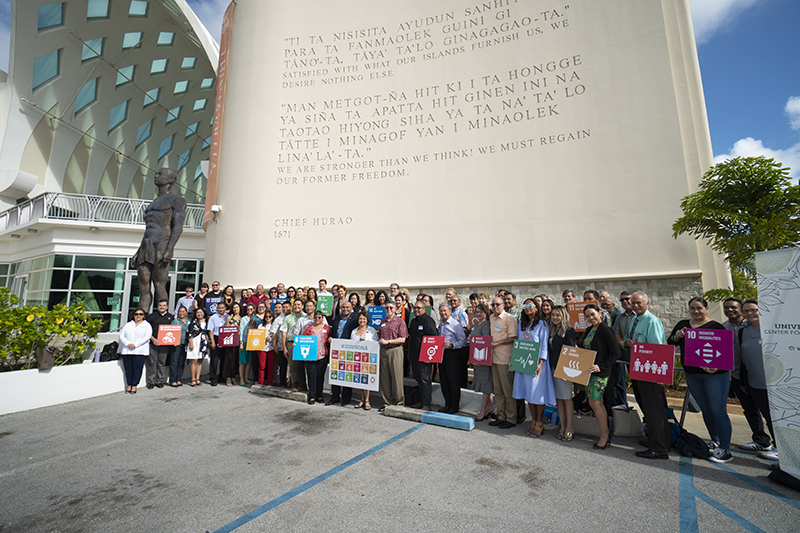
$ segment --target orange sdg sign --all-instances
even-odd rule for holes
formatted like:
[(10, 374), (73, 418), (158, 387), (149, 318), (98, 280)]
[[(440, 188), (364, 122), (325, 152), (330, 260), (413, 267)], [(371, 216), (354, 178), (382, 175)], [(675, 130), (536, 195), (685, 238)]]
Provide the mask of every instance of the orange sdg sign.
[(181, 325), (159, 325), (158, 334), (157, 338), (159, 345), (166, 346), (176, 346), (179, 344), (181, 335)]
[(586, 330), (589, 325), (584, 316), (583, 311), (584, 307), (591, 303), (598, 303), (593, 301), (587, 301), (583, 302), (573, 302), (567, 303), (567, 309), (569, 317), (570, 326), (577, 332), (582, 332)]
[(267, 329), (259, 329), (249, 329), (248, 331), (246, 351), (263, 351), (265, 347), (266, 341), (266, 337)]

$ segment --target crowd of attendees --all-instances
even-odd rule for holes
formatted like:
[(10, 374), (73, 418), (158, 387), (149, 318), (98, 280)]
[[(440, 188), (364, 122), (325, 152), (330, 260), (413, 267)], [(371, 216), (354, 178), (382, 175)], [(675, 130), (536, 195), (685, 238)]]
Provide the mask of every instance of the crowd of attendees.
[[(544, 293), (525, 299), (519, 306), (516, 295), (502, 288), (493, 295), (483, 292), (469, 295), (469, 313), (456, 290), (448, 289), (438, 307), (429, 293), (413, 296), (394, 282), (387, 291), (369, 289), (361, 296), (342, 285), (329, 286), (323, 278), (317, 288), (277, 285), (266, 290), (263, 285), (241, 291), (237, 300), (233, 287), (203, 283), (197, 295), (188, 287), (171, 314), (166, 300), (160, 300), (152, 314), (138, 308), (120, 332), (119, 341), (126, 377), (126, 394), (136, 394), (144, 367), (147, 388), (180, 387), (187, 360), (190, 365), (190, 387), (200, 387), (202, 360), (209, 358), (208, 385), (245, 386), (260, 383), (307, 393), (307, 403), (352, 405), (353, 388), (332, 385), (328, 401), (322, 395), (332, 339), (370, 340), (379, 342), (381, 412), (389, 405), (406, 405), (403, 377), (412, 375), (418, 386), (418, 401), (409, 407), (432, 410), (432, 383), (438, 378), (445, 404), (439, 411), (452, 414), (459, 412), (461, 390), (469, 386), (469, 344), (472, 336), (491, 336), (492, 365), (473, 365), (471, 388), (484, 396), (476, 420), (503, 429), (511, 429), (526, 420), (525, 403), (533, 421), (524, 434), (535, 439), (545, 434), (544, 418), (545, 406), (557, 406), (560, 424), (556, 439), (572, 442), (574, 411), (592, 412), (597, 420), (599, 438), (593, 448), (601, 450), (611, 446), (610, 411), (629, 411), (627, 370), (632, 343), (671, 344), (679, 347), (682, 364), (686, 328), (734, 330), (734, 372), (682, 365), (688, 389), (700, 407), (709, 435), (709, 459), (718, 463), (731, 461), (731, 425), (726, 408), (729, 393), (739, 398), (754, 439), (739, 448), (777, 460), (762, 360), (757, 301), (730, 298), (722, 304), (727, 320), (723, 325), (708, 318), (708, 303), (700, 296), (688, 300), (688, 318), (677, 323), (667, 338), (662, 321), (650, 312), (647, 293), (623, 291), (619, 296), (620, 309), (608, 291), (585, 290), (582, 309), (587, 323), (586, 331), (578, 332), (571, 326), (566, 304), (579, 301), (571, 289), (561, 293), (562, 305)], [(648, 459), (667, 459), (670, 446), (666, 396), (662, 384), (632, 379), (632, 389), (643, 414), (648, 434), (636, 456)], [(597, 352), (588, 385), (583, 387), (553, 376), (562, 346), (576, 346)], [(539, 362), (534, 374), (510, 371), (512, 345), (517, 339), (540, 342)], [(299, 334), (318, 337), (316, 361), (295, 361), (292, 357), (294, 341)], [(444, 336), (444, 354), (440, 364), (419, 361), (424, 336)], [(180, 326), (180, 338), (176, 346), (162, 346), (156, 337), (160, 325)], [(220, 327), (238, 327), (240, 346), (220, 347)], [(264, 350), (247, 350), (248, 331), (254, 329), (266, 330)], [(377, 328), (371, 327), (369, 309), (383, 306), (386, 314)], [(355, 408), (371, 410), (369, 390), (360, 390)], [(318, 303), (321, 295), (332, 301), (331, 309)], [(217, 302), (214, 312), (207, 311), (207, 298)]]

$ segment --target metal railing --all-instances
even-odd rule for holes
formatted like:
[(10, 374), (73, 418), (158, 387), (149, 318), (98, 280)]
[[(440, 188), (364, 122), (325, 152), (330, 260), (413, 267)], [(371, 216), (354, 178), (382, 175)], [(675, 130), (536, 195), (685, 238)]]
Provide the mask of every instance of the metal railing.
[[(111, 223), (137, 225), (144, 225), (144, 213), (151, 200), (145, 200), (63, 193), (46, 193), (22, 203), (0, 214), (0, 232), (8, 231), (25, 224), (39, 220), (66, 220), (93, 223)], [(184, 227), (201, 229), (204, 212), (204, 206), (200, 204), (188, 204), (184, 223)]]

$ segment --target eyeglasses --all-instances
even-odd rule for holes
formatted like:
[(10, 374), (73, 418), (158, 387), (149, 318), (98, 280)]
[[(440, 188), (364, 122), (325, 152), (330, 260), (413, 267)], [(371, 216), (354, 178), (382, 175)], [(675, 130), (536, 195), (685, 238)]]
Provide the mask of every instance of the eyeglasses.
[(134, 313), (134, 316), (145, 316), (145, 314), (143, 313)]
[(523, 309), (530, 309), (535, 307), (535, 305), (533, 304), (525, 304), (521, 307), (523, 307)]
[(497, 303), (492, 303), (491, 306), (494, 307), (499, 307), (503, 306), (503, 304)]
[(629, 301), (632, 299), (629, 297), (624, 297), (620, 298), (620, 301)]

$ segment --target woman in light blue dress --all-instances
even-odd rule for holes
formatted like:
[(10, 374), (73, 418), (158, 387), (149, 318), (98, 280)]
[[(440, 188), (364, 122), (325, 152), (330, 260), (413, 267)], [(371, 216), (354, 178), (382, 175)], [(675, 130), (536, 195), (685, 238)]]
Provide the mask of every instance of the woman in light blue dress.
[(555, 405), (556, 401), (550, 366), (548, 362), (549, 325), (539, 312), (533, 299), (529, 298), (525, 300), (518, 325), (517, 339), (540, 343), (538, 366), (534, 375), (516, 372), (514, 376), (513, 395), (514, 399), (524, 399), (528, 404), (532, 419), (532, 426), (525, 434), (536, 439), (544, 433), (544, 425), (543, 418), (545, 405)]

